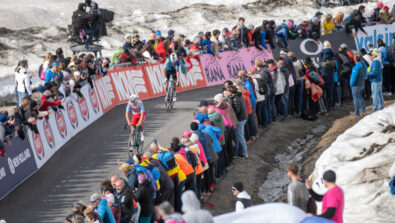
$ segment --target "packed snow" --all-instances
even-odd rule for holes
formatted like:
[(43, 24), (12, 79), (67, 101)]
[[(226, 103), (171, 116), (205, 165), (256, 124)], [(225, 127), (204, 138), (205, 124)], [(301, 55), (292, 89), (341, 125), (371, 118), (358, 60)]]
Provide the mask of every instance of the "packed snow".
[(374, 113), (365, 117), (339, 137), (320, 157), (316, 162), (316, 166), (314, 171), (311, 175), (312, 179), (319, 182), (325, 170), (331, 169), (335, 171), (337, 176), (336, 183), (344, 190), (345, 198), (344, 222), (393, 222), (395, 218), (395, 196), (391, 195), (388, 184), (391, 178), (395, 176), (395, 105), (391, 105), (383, 110)]
[[(270, 0), (257, 1), (251, 0), (191, 0), (187, 1), (179, 0), (170, 0), (166, 1), (150, 0), (141, 1), (135, 0), (119, 0), (115, 2), (111, 0), (97, 0), (99, 6), (116, 12), (114, 21), (108, 25), (108, 36), (101, 39), (101, 43), (104, 47), (103, 56), (110, 57), (122, 46), (124, 35), (137, 29), (142, 37), (147, 37), (150, 30), (161, 29), (165, 36), (169, 29), (175, 29), (177, 34), (182, 33), (191, 39), (200, 31), (212, 30), (216, 28), (233, 27), (236, 23), (239, 16), (245, 17), (247, 24), (261, 25), (263, 19), (273, 19), (278, 23), (285, 19), (291, 18), (296, 22), (300, 22), (304, 19), (311, 19), (317, 10), (335, 15), (339, 10), (347, 14), (358, 7), (358, 5), (329, 8), (319, 8), (312, 0), (280, 0), (276, 1)], [(66, 58), (72, 54), (68, 49), (71, 44), (67, 41), (67, 25), (71, 23), (71, 15), (77, 8), (78, 4), (84, 0), (34, 0), (2, 0), (0, 10), (0, 86), (0, 97), (14, 92), (14, 69), (18, 60), (28, 59), (31, 71), (37, 71), (43, 56), (47, 52), (54, 52), (56, 48), (60, 47), (64, 49)], [(366, 16), (375, 6), (375, 2), (365, 3), (367, 7)], [(32, 81), (36, 83), (40, 80), (36, 75)], [(384, 4), (390, 4), (392, 0), (384, 0)]]

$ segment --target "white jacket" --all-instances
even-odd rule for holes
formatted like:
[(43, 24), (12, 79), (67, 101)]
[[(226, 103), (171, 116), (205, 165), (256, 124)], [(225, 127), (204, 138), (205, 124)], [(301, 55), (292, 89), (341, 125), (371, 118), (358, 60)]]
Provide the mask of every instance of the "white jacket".
[(15, 73), (15, 77), (16, 81), (17, 89), (18, 92), (28, 93), (30, 96), (32, 93), (32, 92), (30, 76), (27, 69), (22, 67), (18, 67), (18, 72)]
[[(245, 191), (243, 191), (239, 193), (236, 197), (240, 199), (240, 198), (244, 199), (248, 199), (251, 200), (251, 196)], [(241, 211), (245, 209), (244, 205), (241, 201), (237, 201), (236, 204), (236, 206), (235, 211), (237, 212)]]

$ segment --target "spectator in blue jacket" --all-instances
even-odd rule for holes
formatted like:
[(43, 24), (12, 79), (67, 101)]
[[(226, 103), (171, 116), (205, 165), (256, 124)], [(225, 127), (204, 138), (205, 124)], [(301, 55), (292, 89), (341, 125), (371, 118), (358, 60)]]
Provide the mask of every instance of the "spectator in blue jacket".
[(211, 32), (206, 32), (202, 40), (202, 47), (206, 48), (208, 54), (210, 54), (214, 56), (216, 56), (214, 51), (213, 51), (211, 47), (212, 43), (210, 39), (211, 39)]
[(386, 45), (382, 39), (377, 39), (377, 44), (381, 52), (381, 60), (384, 68), (383, 69), (383, 82), (385, 91), (384, 95), (392, 95), (392, 92), (395, 92), (394, 80), (395, 80), (393, 73), (392, 58), (388, 57), (391, 53), (392, 52), (387, 52), (390, 48), (385, 46)]
[(107, 201), (105, 198), (101, 199), (99, 195), (96, 193), (95, 193), (91, 195), (90, 200), (92, 204), (93, 208), (95, 208), (97, 213), (102, 220), (103, 223), (116, 223), (113, 215), (110, 208), (107, 205)]
[(61, 73), (59, 68), (59, 64), (58, 62), (54, 62), (50, 65), (52, 65), (51, 68), (47, 68), (45, 72), (45, 83), (48, 83), (55, 79), (57, 79), (57, 78), (60, 74)]
[(371, 83), (372, 96), (373, 100), (372, 110), (377, 112), (377, 109), (382, 110), (384, 101), (383, 97), (382, 88), (382, 66), (381, 62), (377, 59), (377, 52), (372, 50), (369, 54), (371, 61), (372, 59), (372, 65), (371, 63), (370, 69), (366, 74), (366, 75), (369, 79)]
[(352, 70), (352, 72), (350, 80), (350, 84), (352, 91), (353, 98), (354, 104), (354, 112), (356, 116), (360, 116), (360, 111), (359, 113), (360, 108), (361, 110), (364, 115), (365, 111), (365, 106), (364, 101), (362, 95), (363, 89), (364, 91), (365, 82), (366, 66), (362, 60), (362, 56), (358, 53), (355, 58), (356, 63)]

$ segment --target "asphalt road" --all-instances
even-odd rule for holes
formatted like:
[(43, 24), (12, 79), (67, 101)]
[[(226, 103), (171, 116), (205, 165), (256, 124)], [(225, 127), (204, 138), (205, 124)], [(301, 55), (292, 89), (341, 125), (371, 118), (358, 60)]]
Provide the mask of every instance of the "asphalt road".
[[(126, 105), (120, 105), (107, 113), (73, 138), (66, 144), (37, 172), (18, 187), (0, 202), (0, 219), (4, 219), (9, 223), (36, 222), (64, 222), (64, 218), (71, 212), (71, 205), (80, 199), (88, 203), (91, 193), (100, 192), (100, 181), (115, 175), (121, 175), (117, 163), (117, 159), (125, 160), (127, 156), (127, 143), (129, 132), (123, 128), (125, 121), (124, 114)], [(197, 110), (197, 106), (200, 100), (211, 98), (219, 91), (221, 87), (211, 87), (178, 93), (175, 108), (171, 113), (165, 111), (163, 104), (163, 97), (143, 101), (148, 115), (145, 124), (145, 150), (156, 137), (161, 145), (169, 145), (172, 136), (180, 136), (184, 130), (189, 128), (193, 112)]]

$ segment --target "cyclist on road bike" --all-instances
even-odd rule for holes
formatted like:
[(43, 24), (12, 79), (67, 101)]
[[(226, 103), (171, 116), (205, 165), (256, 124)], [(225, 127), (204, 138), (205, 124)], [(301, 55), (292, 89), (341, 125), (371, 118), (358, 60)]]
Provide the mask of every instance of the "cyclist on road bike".
[[(174, 53), (173, 52), (167, 60), (164, 66), (164, 73), (166, 74), (166, 78), (165, 89), (167, 93), (168, 91), (168, 86), (170, 78), (171, 76), (174, 81), (175, 81), (176, 85), (173, 85), (173, 86), (176, 91), (176, 86), (180, 85), (179, 84), (179, 77), (180, 73), (179, 72), (180, 62), (178, 59), (177, 55)], [(176, 101), (176, 92), (174, 92), (173, 102), (174, 101)], [(166, 97), (167, 98), (168, 94)]]
[[(126, 108), (125, 116), (128, 124), (131, 128), (132, 133), (133, 133), (134, 127), (141, 127), (142, 131), (141, 133), (143, 137), (143, 124), (145, 120), (146, 115), (143, 103), (141, 100), (138, 100), (138, 96), (133, 94), (132, 94)], [(130, 122), (129, 114), (130, 110), (132, 113), (132, 119)], [(132, 143), (134, 139), (132, 137)]]

